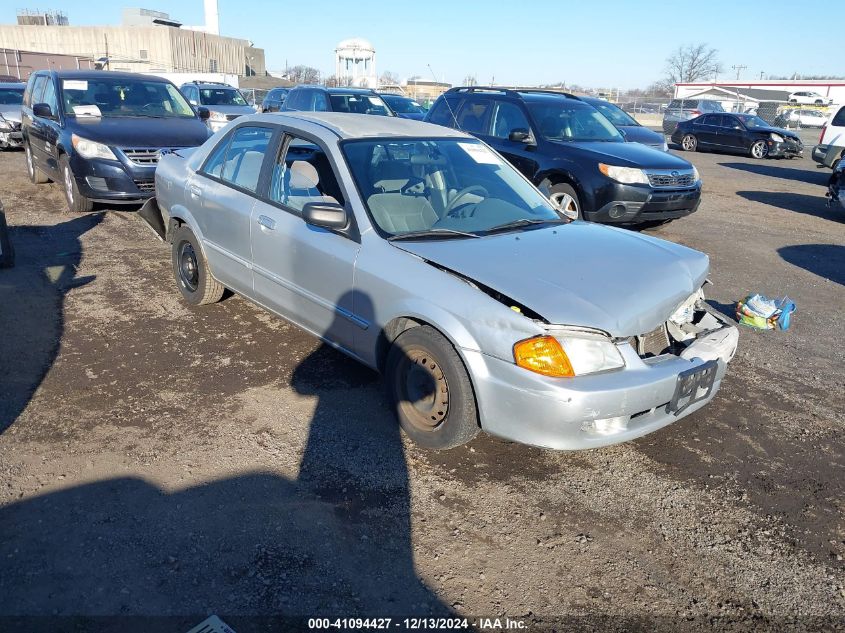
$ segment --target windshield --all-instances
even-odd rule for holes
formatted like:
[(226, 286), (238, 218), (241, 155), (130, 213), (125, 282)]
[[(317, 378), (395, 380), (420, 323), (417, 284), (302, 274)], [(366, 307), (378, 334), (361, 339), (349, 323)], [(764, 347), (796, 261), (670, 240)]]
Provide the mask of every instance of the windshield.
[(22, 104), (24, 89), (22, 88), (0, 88), (0, 105), (18, 105)]
[(624, 138), (608, 119), (594, 108), (581, 102), (560, 102), (556, 99), (555, 102), (541, 101), (528, 102), (528, 108), (532, 115), (542, 136), (550, 140), (573, 141), (603, 141), (624, 142)]
[(392, 113), (381, 97), (376, 95), (356, 94), (331, 94), (329, 97), (331, 102), (332, 110), (336, 112), (343, 112), (387, 116), (391, 116)]
[(604, 102), (594, 102), (592, 105), (597, 109), (616, 126), (637, 126), (639, 125), (636, 120), (616, 105)]
[(426, 111), (421, 105), (412, 99), (399, 97), (385, 97), (385, 100), (396, 113), (408, 114), (409, 113), (415, 113), (424, 114)]
[[(548, 200), (487, 146), (475, 139), (346, 140), (342, 146), (348, 164), (373, 221), (385, 233), (395, 239), (403, 235), (429, 232), (430, 238), (470, 238), (523, 219), (527, 223), (564, 222)], [(525, 226), (504, 227), (500, 230), (525, 230)]]
[(769, 128), (772, 126), (762, 119), (756, 116), (742, 116), (741, 119), (745, 126), (750, 129), (759, 128)]
[(248, 104), (239, 91), (229, 88), (209, 88), (200, 90), (201, 100), (201, 105), (243, 106), (247, 106)]
[(127, 117), (195, 118), (194, 112), (176, 87), (167, 82), (124, 79), (99, 78), (95, 79), (79, 80), (62, 79), (62, 98), (66, 116)]

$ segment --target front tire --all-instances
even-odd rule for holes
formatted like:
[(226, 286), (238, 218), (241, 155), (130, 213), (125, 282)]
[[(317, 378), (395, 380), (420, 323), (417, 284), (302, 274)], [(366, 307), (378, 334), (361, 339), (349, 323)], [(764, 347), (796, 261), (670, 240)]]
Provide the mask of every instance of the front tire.
[(65, 194), (68, 210), (73, 213), (81, 213), (90, 212), (93, 208), (93, 202), (89, 199), (80, 193), (72, 170), (69, 163), (67, 156), (63, 155), (60, 159), (59, 163), (62, 180), (63, 189)]
[(757, 140), (751, 145), (750, 150), (750, 156), (755, 159), (762, 159), (766, 157), (768, 153), (768, 149), (766, 141), (762, 140)]
[(698, 143), (697, 138), (691, 134), (687, 134), (682, 137), (681, 142), (681, 148), (685, 151), (696, 152), (698, 148)]
[(441, 333), (429, 326), (420, 326), (404, 331), (394, 342), (388, 354), (385, 371), (388, 392), (401, 427), (414, 442), (426, 448), (438, 450), (454, 448), (472, 440), (480, 430), (474, 394), (467, 370), (452, 344)]
[(578, 219), (583, 219), (580, 202), (576, 191), (571, 185), (564, 183), (557, 183), (550, 188), (549, 199), (558, 206), (563, 209), (576, 212)]
[(35, 166), (34, 159), (29, 142), (26, 142), (25, 147), (25, 157), (28, 175), (32, 183), (37, 184), (44, 184), (48, 182), (49, 178), (45, 175)]
[(188, 227), (184, 225), (177, 228), (174, 234), (172, 242), (172, 264), (177, 286), (185, 300), (192, 305), (203, 305), (218, 302), (222, 297), (226, 288), (211, 276), (206, 261), (196, 237)]

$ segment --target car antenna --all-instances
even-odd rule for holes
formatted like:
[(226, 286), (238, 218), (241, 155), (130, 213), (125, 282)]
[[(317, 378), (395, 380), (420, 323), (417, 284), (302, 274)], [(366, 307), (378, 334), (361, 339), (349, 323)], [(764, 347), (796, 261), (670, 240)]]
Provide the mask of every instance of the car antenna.
[[(458, 122), (455, 114), (447, 98), (444, 96), (444, 100), (449, 110), (453, 120), (458, 130), (463, 131)], [(433, 70), (430, 64), (426, 64), (432, 74), (435, 84), (438, 83), (436, 75)]]

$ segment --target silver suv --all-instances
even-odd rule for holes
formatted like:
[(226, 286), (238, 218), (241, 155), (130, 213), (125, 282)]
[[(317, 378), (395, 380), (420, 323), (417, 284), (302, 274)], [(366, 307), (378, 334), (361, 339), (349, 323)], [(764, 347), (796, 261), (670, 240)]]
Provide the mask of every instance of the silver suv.
[(725, 112), (720, 102), (710, 99), (674, 99), (669, 104), (664, 114), (662, 126), (664, 134), (671, 135), (679, 122), (690, 120), (706, 113)]
[(241, 116), (255, 114), (255, 108), (249, 104), (239, 90), (227, 84), (214, 82), (199, 82), (195, 81), (181, 85), (180, 90), (192, 106), (208, 108), (210, 114), (207, 123), (213, 133), (224, 127), (230, 122)]

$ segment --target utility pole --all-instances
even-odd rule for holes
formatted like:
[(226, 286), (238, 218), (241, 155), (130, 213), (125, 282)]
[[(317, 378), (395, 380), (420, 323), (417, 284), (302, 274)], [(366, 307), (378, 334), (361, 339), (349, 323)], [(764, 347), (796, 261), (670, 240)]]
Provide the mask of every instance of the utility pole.
[(741, 71), (747, 68), (747, 66), (745, 65), (733, 65), (731, 68), (736, 71), (737, 75), (736, 79), (739, 80)]
[(763, 79), (765, 73), (764, 71), (760, 71), (760, 80), (764, 80)]

